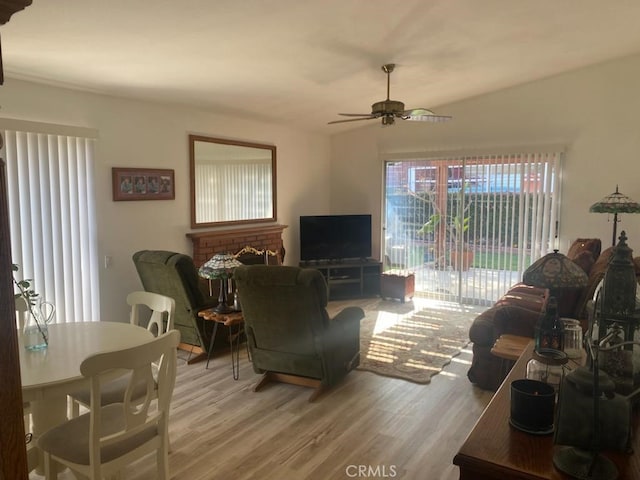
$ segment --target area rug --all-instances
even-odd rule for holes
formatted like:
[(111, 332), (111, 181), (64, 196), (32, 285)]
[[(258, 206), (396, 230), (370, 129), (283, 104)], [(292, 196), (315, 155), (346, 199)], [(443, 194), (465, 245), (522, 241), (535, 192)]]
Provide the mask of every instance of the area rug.
[(478, 312), (468, 311), (455, 304), (449, 304), (443, 303), (404, 315), (382, 311), (369, 311), (361, 323), (361, 352), (359, 369), (373, 372), (382, 375), (400, 378), (417, 383), (425, 384), (430, 382), (432, 376), (438, 373), (469, 344), (468, 330)]

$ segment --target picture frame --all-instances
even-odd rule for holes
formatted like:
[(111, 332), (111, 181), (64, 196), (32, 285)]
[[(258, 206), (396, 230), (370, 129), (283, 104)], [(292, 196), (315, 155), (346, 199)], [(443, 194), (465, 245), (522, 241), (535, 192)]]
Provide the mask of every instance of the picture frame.
[(112, 167), (112, 181), (113, 201), (159, 200), (171, 200), (175, 199), (175, 190), (174, 169), (124, 168)]

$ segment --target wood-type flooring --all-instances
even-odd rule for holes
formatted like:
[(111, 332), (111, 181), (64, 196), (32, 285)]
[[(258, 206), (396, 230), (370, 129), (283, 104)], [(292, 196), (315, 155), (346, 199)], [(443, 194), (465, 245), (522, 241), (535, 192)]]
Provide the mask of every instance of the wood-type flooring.
[[(272, 383), (255, 393), (251, 389), (261, 376), (254, 373), (245, 350), (241, 351), (239, 381), (233, 381), (230, 354), (217, 355), (206, 370), (204, 362), (187, 365), (185, 352), (179, 351), (178, 371), (170, 422), (171, 453), (169, 459), (171, 478), (177, 480), (241, 480), (245, 479), (278, 480), (324, 480), (362, 478), (453, 480), (458, 478), (458, 469), (451, 461), (493, 394), (474, 387), (466, 377), (471, 358), (470, 345), (426, 386), (357, 370), (350, 373), (343, 382), (312, 403), (307, 402), (311, 390), (300, 386)], [(344, 305), (359, 305), (366, 309), (383, 308), (405, 314), (413, 308), (421, 308), (420, 299), (404, 304), (369, 300), (330, 303), (329, 312), (334, 313)], [(152, 454), (123, 470), (122, 480), (156, 480), (155, 460)], [(72, 478), (67, 470), (58, 476), (64, 480)], [(32, 473), (31, 479), (41, 478)]]

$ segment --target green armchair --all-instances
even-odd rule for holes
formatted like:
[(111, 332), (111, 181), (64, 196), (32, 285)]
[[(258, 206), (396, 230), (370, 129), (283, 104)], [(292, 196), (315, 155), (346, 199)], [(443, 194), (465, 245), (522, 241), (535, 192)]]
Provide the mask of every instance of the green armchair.
[[(144, 250), (137, 252), (133, 255), (133, 260), (143, 286), (146, 291), (160, 294), (173, 298), (176, 304), (174, 323), (174, 328), (180, 331), (181, 335), (182, 348), (191, 349), (198, 346), (201, 352), (206, 352), (209, 345), (212, 329), (212, 325), (205, 325), (205, 321), (197, 315), (200, 310), (217, 305), (217, 298), (210, 297), (204, 290), (192, 258), (187, 255), (168, 251), (160, 251)], [(214, 343), (214, 350), (217, 343), (224, 341), (224, 336), (220, 334)], [(199, 358), (195, 357), (191, 362)]]
[(326, 282), (318, 270), (286, 266), (251, 265), (235, 268), (234, 276), (244, 317), (247, 340), (255, 373), (265, 374), (253, 390), (257, 390), (270, 381), (277, 381), (313, 387), (314, 391), (308, 401), (313, 401), (324, 390), (334, 385), (359, 364), (359, 343), (360, 321), (365, 315), (360, 307), (347, 307), (330, 320), (326, 308), (328, 299)]

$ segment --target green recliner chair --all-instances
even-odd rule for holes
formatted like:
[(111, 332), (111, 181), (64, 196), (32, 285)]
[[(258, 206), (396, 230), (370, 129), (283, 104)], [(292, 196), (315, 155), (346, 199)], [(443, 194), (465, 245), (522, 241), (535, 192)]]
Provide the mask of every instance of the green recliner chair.
[(359, 364), (359, 346), (360, 321), (364, 316), (364, 311), (358, 307), (347, 307), (330, 320), (326, 309), (328, 298), (326, 281), (318, 270), (286, 266), (250, 265), (236, 268), (233, 275), (236, 284), (245, 321), (245, 331), (255, 373), (265, 374), (254, 390), (256, 391), (271, 380), (313, 387), (314, 391), (308, 401), (313, 401), (324, 390), (334, 385)]
[[(187, 255), (168, 251), (143, 250), (133, 254), (133, 260), (143, 286), (146, 291), (157, 293), (173, 298), (176, 304), (174, 323), (174, 328), (181, 332), (181, 343), (201, 348), (205, 358), (213, 327), (197, 315), (200, 310), (217, 305), (217, 290), (215, 298), (210, 296), (202, 287), (195, 265), (191, 257)], [(224, 342), (224, 334), (219, 334), (214, 342), (214, 352), (217, 345)], [(194, 357), (190, 362), (196, 361), (200, 357)]]

